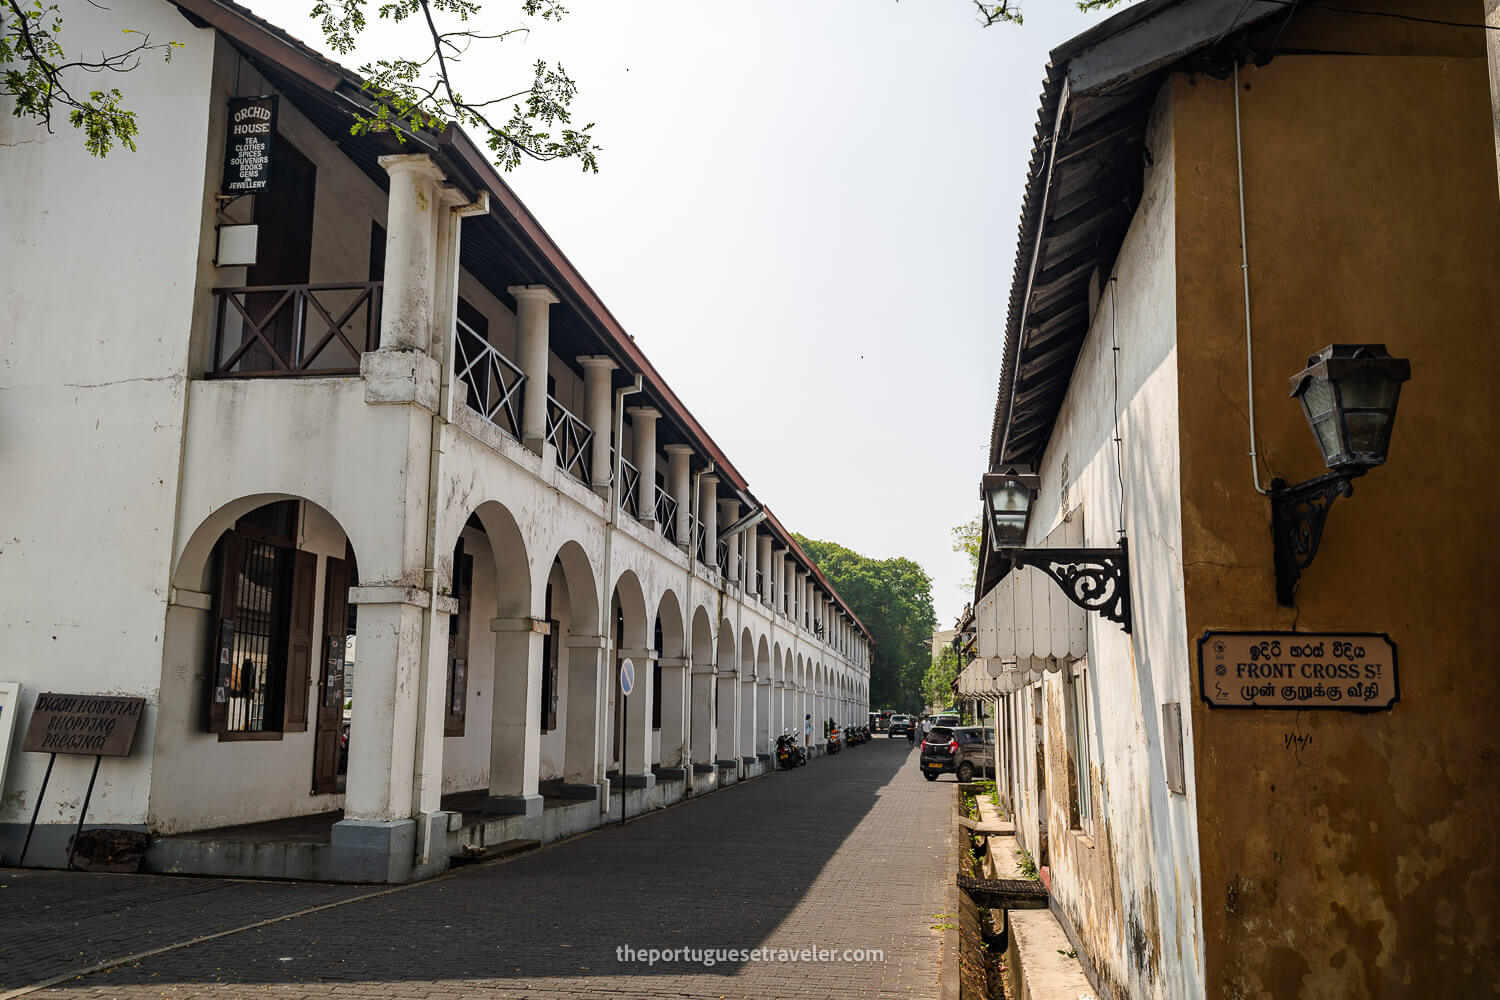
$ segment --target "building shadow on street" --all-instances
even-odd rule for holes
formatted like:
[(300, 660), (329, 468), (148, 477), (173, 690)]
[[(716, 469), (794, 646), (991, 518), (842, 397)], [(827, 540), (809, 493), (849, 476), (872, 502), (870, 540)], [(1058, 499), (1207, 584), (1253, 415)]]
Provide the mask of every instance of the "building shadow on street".
[[(504, 981), (511, 986), (542, 978), (736, 973), (745, 962), (649, 964), (618, 959), (617, 948), (752, 949), (758, 947), (884, 948), (887, 943), (877, 926), (859, 916), (885, 899), (830, 897), (826, 939), (813, 941), (797, 930), (776, 934), (853, 832), (868, 819), (892, 824), (945, 823), (948, 796), (933, 796), (931, 810), (917, 816), (880, 801), (903, 765), (915, 781), (915, 756), (904, 741), (877, 740), (790, 772), (777, 772), (652, 814), (555, 844), (507, 863), (475, 865), (439, 879), (320, 910), (170, 952), (92, 977), (80, 984), (107, 988), (141, 984), (353, 982)], [(116, 878), (152, 883), (152, 904), (131, 920), (132, 899), (119, 900), (120, 914), (108, 896), (65, 902), (66, 881), (91, 877), (53, 873), (45, 908), (12, 898), (23, 917), (0, 926), (0, 988), (11, 988), (87, 964), (374, 892), (380, 888), (128, 876)], [(91, 920), (116, 929), (105, 940), (65, 955), (70, 964), (43, 970), (33, 959), (55, 951), (60, 928)], [(170, 916), (195, 907), (202, 911), (197, 930), (168, 926)], [(878, 852), (860, 861), (878, 867), (896, 861)], [(164, 926), (148, 926), (153, 913)]]

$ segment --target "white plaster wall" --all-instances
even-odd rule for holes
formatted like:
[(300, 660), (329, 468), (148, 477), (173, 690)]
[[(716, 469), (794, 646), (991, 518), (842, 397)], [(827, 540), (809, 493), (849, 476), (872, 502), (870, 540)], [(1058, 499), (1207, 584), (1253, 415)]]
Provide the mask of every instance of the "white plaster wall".
[[(408, 511), (420, 528), (425, 496), (411, 494), (406, 470), (413, 424), (408, 407), (366, 405), (362, 380), (350, 378), (195, 381), (191, 384), (176, 582), (180, 588), (207, 590), (210, 548), (246, 498), (298, 497), (308, 500), (299, 547), (320, 553), (315, 637), (321, 627), (324, 557), (343, 557), (348, 537), (364, 584), (386, 578), (412, 559)], [(155, 741), (155, 767), (150, 796), (150, 827), (164, 834), (338, 809), (342, 795), (311, 795), (313, 730), (263, 742), (225, 741), (202, 729), (201, 706), (207, 681), (208, 611), (174, 606), (168, 621), (166, 653), (161, 663), (162, 714)], [(267, 448), (266, 441), (293, 441), (295, 448)]]
[[(107, 7), (66, 4), (63, 43), (70, 53), (120, 49), (125, 25), (150, 34), (153, 41), (180, 41), (170, 65), (151, 57), (117, 82), (139, 121), (138, 151), (117, 149), (104, 160), (92, 158), (61, 113), (53, 134), (11, 114), (10, 100), (0, 98), (0, 229), (7, 247), (0, 296), (0, 572), (0, 678), (23, 684), (22, 725), (39, 690), (143, 695), (149, 703), (131, 758), (104, 760), (88, 815), (94, 822), (139, 823), (146, 821), (185, 375), (201, 212), (213, 34), (191, 27), (173, 7), (150, 0), (122, 0)], [(60, 756), (39, 819), (43, 824), (75, 821), (93, 760)], [(46, 762), (42, 755), (15, 753), (0, 798), (0, 823), (26, 823)], [(74, 84), (104, 86), (103, 78), (85, 77)]]
[[(1040, 471), (1042, 486), (1030, 529), (1032, 540), (1047, 536), (1066, 518), (1082, 519), (1085, 546), (1116, 545), (1120, 523), (1120, 479), (1124, 484), (1124, 528), (1129, 536), (1134, 635), (1095, 615), (1088, 615), (1089, 679), (1095, 761), (1099, 770), (1094, 841), (1113, 857), (1120, 898), (1108, 899), (1109, 885), (1085, 888), (1059, 841), (1083, 834), (1058, 829), (1055, 814), (1049, 831), (1056, 897), (1078, 926), (1098, 920), (1116, 920), (1118, 952), (1093, 958), (1129, 984), (1132, 995), (1201, 996), (1204, 956), (1200, 913), (1200, 872), (1192, 796), (1167, 793), (1160, 731), (1162, 702), (1188, 703), (1192, 697), (1180, 552), (1181, 520), (1176, 356), (1173, 161), (1169, 106), (1160, 99), (1147, 136), (1155, 166), (1147, 168), (1144, 193), (1118, 258), (1113, 292), (1106, 283)], [(1116, 412), (1123, 441), (1123, 472), (1113, 443)], [(1048, 673), (1043, 681), (1060, 700), (1062, 676)], [(1035, 765), (1022, 767), (1023, 785), (1035, 780)], [(1023, 811), (1028, 836), (1036, 819)], [(1049, 797), (1066, 797), (1066, 789), (1051, 789)]]

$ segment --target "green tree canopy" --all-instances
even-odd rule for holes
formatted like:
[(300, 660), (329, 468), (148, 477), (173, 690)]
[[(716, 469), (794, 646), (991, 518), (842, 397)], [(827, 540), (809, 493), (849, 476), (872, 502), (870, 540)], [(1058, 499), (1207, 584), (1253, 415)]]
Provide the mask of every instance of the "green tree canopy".
[(958, 653), (951, 645), (944, 645), (936, 657), (931, 657), (930, 663), (922, 679), (922, 696), (926, 706), (946, 706), (954, 700), (952, 686), (963, 666)]
[(921, 710), (921, 682), (931, 660), (931, 637), (936, 625), (929, 576), (915, 561), (901, 557), (879, 560), (867, 558), (837, 543), (810, 539), (797, 535), (796, 539), (873, 636), (875, 647), (870, 679), (870, 707), (913, 712)]

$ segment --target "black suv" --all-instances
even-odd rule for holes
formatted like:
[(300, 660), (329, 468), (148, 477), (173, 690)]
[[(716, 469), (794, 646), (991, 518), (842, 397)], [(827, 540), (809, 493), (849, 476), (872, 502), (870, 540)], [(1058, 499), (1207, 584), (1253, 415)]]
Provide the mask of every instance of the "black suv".
[(954, 773), (961, 782), (972, 781), (976, 775), (991, 776), (995, 775), (993, 731), (987, 727), (961, 727), (933, 726), (922, 745), (919, 760), (919, 766), (926, 780), (933, 781), (942, 773)]

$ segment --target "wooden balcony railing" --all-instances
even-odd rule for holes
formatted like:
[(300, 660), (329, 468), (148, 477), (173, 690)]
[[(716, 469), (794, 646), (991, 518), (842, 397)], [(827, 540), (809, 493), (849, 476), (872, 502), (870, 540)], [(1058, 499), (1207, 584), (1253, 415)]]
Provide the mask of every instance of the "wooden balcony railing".
[(549, 394), (547, 398), (547, 442), (555, 446), (557, 465), (564, 471), (586, 485), (590, 484), (590, 473), (593, 433), (590, 427)]
[(216, 320), (212, 376), (256, 376), (357, 375), (361, 353), (378, 348), (382, 282), (367, 282), (216, 288)]
[(655, 490), (655, 515), (662, 534), (665, 539), (672, 542), (677, 542), (677, 502), (668, 492), (658, 486)]
[(456, 376), (468, 385), (467, 405), (496, 426), (518, 440), (522, 438), (521, 411), (525, 374), (475, 330), (459, 319), (457, 324), (454, 366)]

